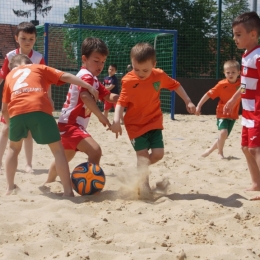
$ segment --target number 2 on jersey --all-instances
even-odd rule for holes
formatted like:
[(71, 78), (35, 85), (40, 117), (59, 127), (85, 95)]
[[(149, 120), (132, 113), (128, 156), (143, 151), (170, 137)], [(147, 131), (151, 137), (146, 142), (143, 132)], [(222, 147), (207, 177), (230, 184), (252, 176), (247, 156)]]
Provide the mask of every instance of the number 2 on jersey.
[(28, 77), (28, 76), (31, 72), (32, 71), (28, 68), (23, 68), (25, 69), (19, 69), (14, 73), (13, 78), (14, 78), (18, 77), (14, 85), (13, 90), (14, 91), (16, 91), (21, 88), (29, 86), (27, 85), (29, 84), (23, 81)]

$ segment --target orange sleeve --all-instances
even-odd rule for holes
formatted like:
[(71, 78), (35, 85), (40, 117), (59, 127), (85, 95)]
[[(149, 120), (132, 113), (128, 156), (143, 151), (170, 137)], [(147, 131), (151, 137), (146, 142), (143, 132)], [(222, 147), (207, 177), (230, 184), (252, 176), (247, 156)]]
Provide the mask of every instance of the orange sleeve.
[(180, 85), (180, 83), (171, 77), (166, 74), (163, 70), (159, 70), (161, 74), (162, 81), (161, 88), (164, 88), (169, 90), (172, 91), (179, 87)]
[(122, 82), (121, 90), (118, 101), (116, 102), (120, 105), (124, 107), (128, 107), (129, 106), (129, 102), (131, 101), (129, 97), (130, 96), (129, 91), (132, 89), (129, 86), (135, 85), (135, 82), (138, 82), (134, 76), (133, 72), (130, 72), (122, 78), (121, 82)]
[(43, 70), (43, 74), (44, 78), (48, 81), (49, 84), (61, 85), (66, 83), (62, 81), (61, 82), (60, 78), (64, 73), (64, 72), (48, 66), (42, 65)]
[(218, 85), (216, 85), (207, 92), (207, 95), (212, 99), (216, 99), (214, 98), (220, 97), (221, 92), (220, 94), (222, 87), (221, 89), (222, 84), (218, 83), (216, 84)]

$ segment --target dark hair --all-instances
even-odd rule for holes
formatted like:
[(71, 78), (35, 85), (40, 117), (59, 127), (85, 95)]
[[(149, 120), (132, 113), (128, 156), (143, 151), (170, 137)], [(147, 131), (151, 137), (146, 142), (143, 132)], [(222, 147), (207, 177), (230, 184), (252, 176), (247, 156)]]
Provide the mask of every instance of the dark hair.
[(23, 64), (32, 64), (32, 62), (28, 56), (24, 54), (18, 54), (14, 56), (13, 56), (10, 61), (8, 66), (11, 71), (14, 68)]
[(256, 29), (258, 36), (260, 36), (260, 19), (257, 13), (255, 12), (247, 12), (240, 15), (234, 19), (232, 24), (232, 28), (240, 24), (242, 24), (243, 25), (245, 29), (248, 33)]
[(156, 62), (156, 54), (155, 50), (151, 44), (147, 43), (138, 43), (131, 49), (130, 56), (131, 59), (135, 59), (138, 63), (140, 63), (144, 62), (148, 60), (153, 60), (151, 61)]
[(97, 52), (100, 54), (104, 56), (108, 56), (109, 52), (107, 47), (106, 45), (101, 39), (92, 37), (87, 37), (83, 42), (81, 48), (81, 54), (86, 56), (88, 58), (93, 52)]
[(109, 66), (113, 67), (113, 69), (114, 67), (116, 71), (117, 69), (117, 65), (115, 64), (110, 64)]
[(17, 37), (21, 31), (29, 34), (33, 34), (37, 35), (36, 28), (34, 24), (30, 22), (22, 22), (17, 26), (15, 34)]

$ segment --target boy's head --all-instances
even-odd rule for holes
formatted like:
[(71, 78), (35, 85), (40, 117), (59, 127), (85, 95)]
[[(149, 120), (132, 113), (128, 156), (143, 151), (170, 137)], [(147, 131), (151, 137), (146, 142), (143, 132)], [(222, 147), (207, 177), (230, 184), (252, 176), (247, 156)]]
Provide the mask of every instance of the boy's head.
[(82, 65), (88, 70), (92, 73), (93, 76), (98, 76), (102, 71), (103, 70), (106, 59), (109, 53), (108, 49), (106, 45), (101, 39), (92, 37), (87, 37), (83, 42), (81, 47), (82, 61)]
[(139, 79), (144, 80), (148, 78), (156, 64), (156, 54), (155, 50), (151, 44), (147, 43), (138, 43), (132, 48), (130, 53), (130, 57), (132, 64), (133, 70), (136, 75)]
[(13, 56), (9, 63), (9, 65), (8, 65), (10, 70), (12, 70), (12, 69), (21, 65), (32, 64), (32, 62), (28, 56), (24, 54), (19, 54), (14, 56)]
[(108, 73), (111, 78), (113, 75), (115, 75), (115, 74), (117, 70), (117, 65), (115, 64), (110, 64), (108, 68)]
[(235, 18), (232, 24), (233, 33), (234, 37), (233, 38), (236, 44), (239, 49), (245, 49), (249, 51), (251, 50), (258, 45), (258, 39), (260, 35), (260, 19), (256, 12), (247, 12), (242, 14)]
[(36, 28), (33, 23), (27, 22), (21, 22), (17, 27), (15, 34), (15, 39), (16, 41), (19, 45), (21, 49), (21, 53), (28, 54), (30, 53), (33, 48), (34, 45), (36, 40)]
[(238, 77), (240, 74), (240, 67), (239, 63), (235, 60), (229, 60), (224, 63), (224, 73), (226, 78), (230, 83), (234, 83), (236, 82)]

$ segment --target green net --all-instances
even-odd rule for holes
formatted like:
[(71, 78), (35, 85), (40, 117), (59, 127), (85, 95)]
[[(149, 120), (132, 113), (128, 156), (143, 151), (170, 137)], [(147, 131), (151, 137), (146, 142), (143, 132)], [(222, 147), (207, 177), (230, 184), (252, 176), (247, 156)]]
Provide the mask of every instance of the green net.
[[(117, 65), (117, 77), (120, 83), (122, 77), (127, 73), (127, 65), (130, 64), (130, 50), (136, 43), (143, 42), (147, 42), (151, 44), (155, 47), (157, 56), (157, 67), (162, 69), (170, 76), (174, 76), (173, 73), (175, 71), (174, 52), (176, 46), (174, 46), (174, 34), (177, 32), (155, 30), (122, 28), (111, 27), (85, 26), (74, 28), (74, 26), (66, 24), (66, 26), (50, 24), (48, 27), (48, 51), (44, 45), (44, 36), (46, 33), (43, 26), (37, 26), (37, 41), (35, 47), (36, 50), (44, 54), (49, 66), (68, 72), (75, 74), (79, 71), (81, 64), (81, 42), (87, 37), (97, 37), (103, 40), (109, 48), (109, 54), (104, 69), (98, 78), (102, 82), (107, 73), (108, 66), (112, 63)], [(55, 105), (55, 110), (61, 110), (66, 97), (68, 86), (60, 88), (52, 87), (52, 95)], [(167, 90), (161, 90), (161, 107), (164, 112), (171, 112), (171, 93)], [(103, 110), (103, 105), (99, 103), (100, 110)]]

